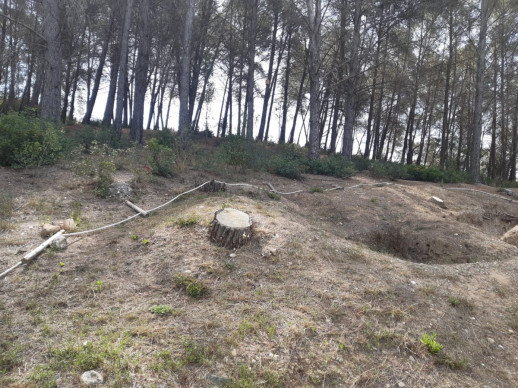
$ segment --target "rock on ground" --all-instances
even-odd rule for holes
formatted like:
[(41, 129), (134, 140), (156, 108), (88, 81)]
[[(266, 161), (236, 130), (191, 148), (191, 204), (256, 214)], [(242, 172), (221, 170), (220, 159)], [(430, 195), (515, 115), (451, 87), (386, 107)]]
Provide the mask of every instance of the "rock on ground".
[(507, 243), (518, 247), (518, 226), (515, 226), (515, 227), (505, 233), (501, 238), (501, 240)]
[(115, 182), (110, 185), (109, 192), (110, 190), (110, 195), (116, 197), (128, 197), (132, 195), (133, 191), (133, 190), (129, 184), (122, 182)]
[(90, 371), (84, 372), (81, 376), (81, 380), (84, 384), (91, 385), (95, 385), (102, 384), (103, 382), (103, 376), (98, 372), (92, 370)]
[(52, 248), (60, 250), (63, 250), (67, 248), (67, 242), (65, 237), (63, 236), (58, 236), (53, 242), (52, 240), (51, 246)]
[(76, 231), (77, 227), (75, 221), (71, 218), (64, 221), (63, 222), (61, 226), (61, 228), (65, 230), (67, 232), (72, 232)]
[(60, 231), (60, 226), (49, 224), (44, 224), (40, 233), (41, 237), (42, 237), (46, 238), (51, 236)]

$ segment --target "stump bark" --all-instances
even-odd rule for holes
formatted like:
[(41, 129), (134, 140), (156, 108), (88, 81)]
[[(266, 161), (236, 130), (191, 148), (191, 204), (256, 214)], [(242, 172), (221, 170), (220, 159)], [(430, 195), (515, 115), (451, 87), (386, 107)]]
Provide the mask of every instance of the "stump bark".
[(231, 249), (237, 248), (245, 244), (250, 239), (252, 232), (252, 222), (249, 215), (241, 211), (230, 208), (225, 208), (216, 212), (210, 228), (210, 238), (216, 245), (225, 247)]
[(226, 191), (226, 184), (222, 182), (216, 182), (215, 180), (211, 180), (211, 181), (199, 189), (200, 191), (205, 192), (222, 192)]

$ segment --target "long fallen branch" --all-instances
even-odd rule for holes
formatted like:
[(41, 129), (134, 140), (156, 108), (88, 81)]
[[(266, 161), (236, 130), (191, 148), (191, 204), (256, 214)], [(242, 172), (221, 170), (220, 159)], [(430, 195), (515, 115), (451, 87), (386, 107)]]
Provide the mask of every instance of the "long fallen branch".
[(40, 254), (46, 248), (51, 245), (53, 241), (54, 241), (61, 236), (63, 236), (64, 230), (61, 230), (55, 234), (48, 239), (37, 247), (23, 256), (22, 260), (7, 270), (0, 274), (0, 278), (5, 276), (12, 271), (23, 264), (26, 264)]

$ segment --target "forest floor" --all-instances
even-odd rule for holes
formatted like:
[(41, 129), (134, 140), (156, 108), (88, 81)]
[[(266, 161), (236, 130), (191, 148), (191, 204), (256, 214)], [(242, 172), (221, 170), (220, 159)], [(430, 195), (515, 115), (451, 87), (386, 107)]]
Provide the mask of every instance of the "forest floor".
[[(194, 192), (152, 215), (98, 233), (68, 238), (68, 249), (61, 251), (49, 249), (31, 263), (18, 268), (0, 281), (0, 387), (81, 387), (80, 374), (93, 368), (103, 375), (105, 387), (468, 387), (518, 387), (518, 249), (499, 240), (503, 233), (517, 224), (518, 205), (492, 187), (480, 185), (446, 185), (401, 181), (385, 185), (365, 174), (343, 179), (307, 175), (301, 182), (262, 173), (233, 171), (218, 177), (192, 169), (170, 179), (149, 176), (137, 180), (125, 169), (116, 172), (116, 179), (138, 186), (132, 201), (147, 210), (211, 178), (252, 184), (268, 189), (267, 182), (282, 192), (302, 189), (300, 193), (272, 198), (263, 190), (234, 187), (219, 193)], [(1, 192), (13, 200), (12, 213), (0, 232), (0, 273), (14, 264), (27, 252), (44, 241), (39, 235), (42, 223), (60, 221), (75, 216), (82, 231), (117, 221), (134, 214), (121, 199), (96, 197), (90, 179), (77, 176), (65, 165), (17, 171), (0, 167)], [(216, 211), (227, 206), (248, 212), (255, 222), (252, 242), (234, 251), (214, 246), (206, 234)], [(420, 341), (424, 334), (436, 335), (436, 341), (444, 346), (436, 355), (429, 352)], [(196, 299), (184, 289), (187, 280), (208, 292)], [(502, 196), (498, 198), (472, 191), (450, 191), (451, 187), (471, 188)], [(432, 195), (443, 199), (447, 208), (441, 208), (428, 200)], [(367, 184), (350, 189), (321, 192), (318, 188), (346, 187)], [(149, 311), (153, 305), (170, 306), (159, 314)]]

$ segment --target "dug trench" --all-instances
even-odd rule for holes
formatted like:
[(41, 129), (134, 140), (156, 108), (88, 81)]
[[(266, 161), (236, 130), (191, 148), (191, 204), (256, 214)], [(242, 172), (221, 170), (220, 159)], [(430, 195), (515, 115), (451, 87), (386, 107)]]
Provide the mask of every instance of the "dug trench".
[[(325, 196), (294, 195), (292, 200), (299, 204), (301, 209), (307, 209), (310, 203), (317, 209), (316, 215), (332, 229), (337, 236), (362, 243), (374, 250), (413, 262), (427, 264), (455, 264), (509, 260), (518, 254), (517, 248), (502, 241), (501, 236), (518, 224), (518, 206), (508, 201), (505, 195), (501, 199), (467, 191), (450, 191), (437, 185), (424, 184), (416, 182), (406, 182), (390, 185), (342, 191), (332, 192)], [(445, 200), (446, 208), (442, 208), (430, 201), (430, 197), (438, 195)], [(373, 182), (367, 179), (358, 178), (360, 182)], [(488, 189), (489, 194), (495, 191)]]

